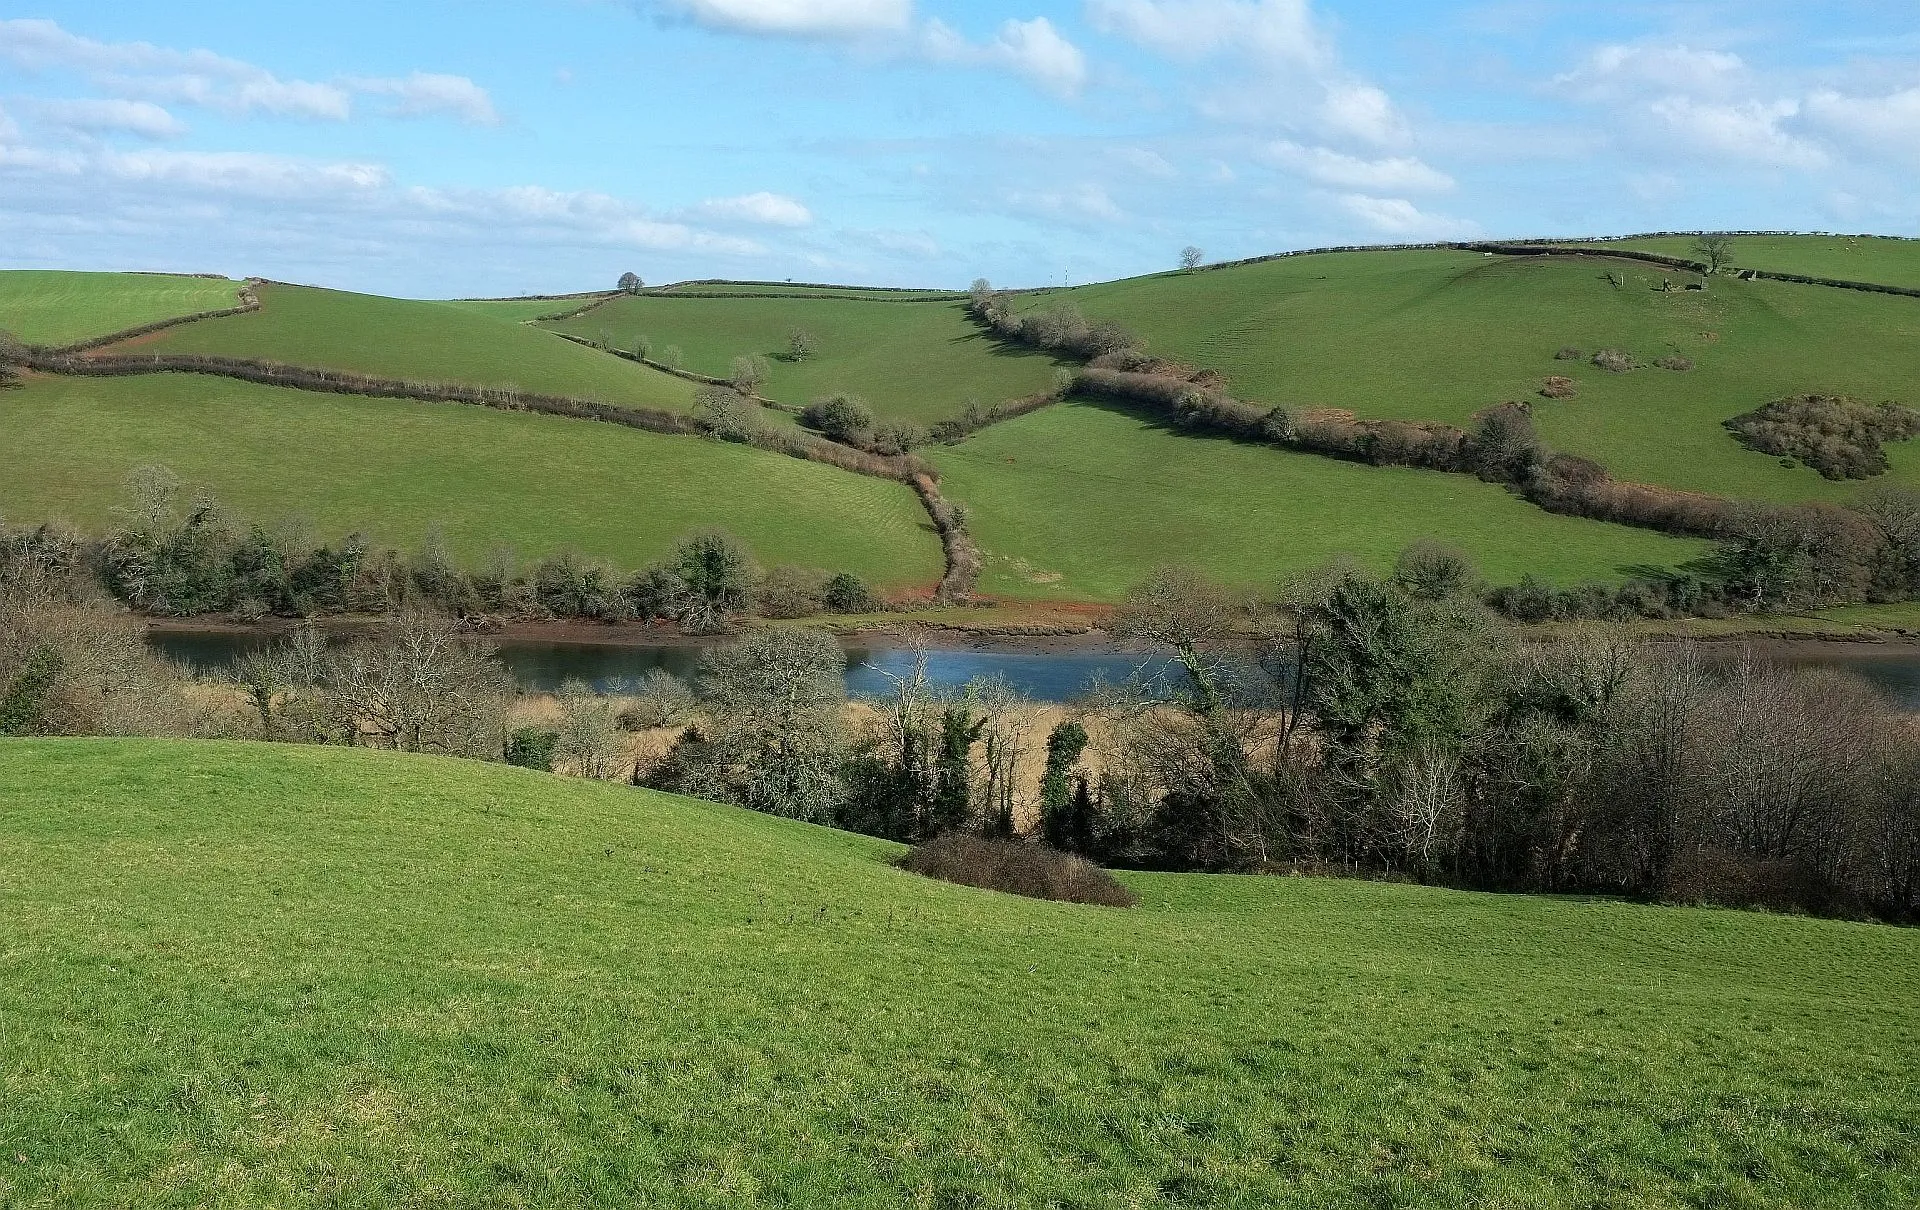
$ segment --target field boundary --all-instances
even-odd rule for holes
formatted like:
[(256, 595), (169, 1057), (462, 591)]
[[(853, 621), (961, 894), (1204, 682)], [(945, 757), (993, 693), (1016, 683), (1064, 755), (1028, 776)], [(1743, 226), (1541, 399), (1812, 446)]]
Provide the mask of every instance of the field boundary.
[[(1462, 244), (1463, 249), (1512, 256), (1573, 256), (1620, 259), (1675, 268), (1710, 276), (1707, 265), (1701, 262), (1631, 249), (1621, 249), (1603, 246), (1572, 246), (1563, 240), (1550, 244)], [(1730, 267), (1721, 273), (1743, 280), (1766, 280), (1909, 297), (1920, 297), (1920, 288), (1826, 278), (1753, 268)]]
[[(278, 363), (185, 354), (90, 357), (52, 351), (20, 349), (6, 360), (36, 372), (73, 377), (126, 377), (160, 373), (202, 374), (311, 392), (461, 404), (606, 423), (668, 435), (709, 436), (690, 415), (650, 408), (460, 384), (409, 382)], [(963, 516), (940, 494), (937, 469), (914, 455), (883, 456), (801, 432), (764, 430), (742, 445), (909, 486), (920, 500), (941, 543), (945, 568), (935, 597), (948, 602), (970, 601), (980, 559), (964, 529)]]
[(257, 279), (249, 279), (237, 292), (238, 306), (199, 312), (171, 317), (62, 346), (27, 345), (25, 349), (36, 354), (70, 355), (104, 347), (186, 324), (256, 312), (262, 307), (255, 288)]
[(551, 332), (555, 336), (590, 349), (636, 363), (665, 374), (705, 385), (725, 387), (736, 392), (749, 401), (769, 409), (797, 415), (803, 410), (799, 407), (781, 403), (759, 395), (740, 392), (728, 380), (664, 364), (636, 354), (601, 344), (595, 341), (564, 332)]

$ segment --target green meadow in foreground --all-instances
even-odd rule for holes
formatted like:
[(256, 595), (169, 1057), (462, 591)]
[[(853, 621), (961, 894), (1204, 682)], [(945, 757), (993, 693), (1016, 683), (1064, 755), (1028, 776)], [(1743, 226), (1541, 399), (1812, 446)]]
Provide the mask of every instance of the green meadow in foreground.
[(1227, 583), (1265, 587), (1345, 553), (1376, 570), (1388, 568), (1401, 549), (1421, 538), (1436, 538), (1468, 551), (1489, 581), (1510, 584), (1529, 572), (1555, 581), (1618, 580), (1639, 567), (1680, 565), (1708, 552), (1707, 544), (1606, 523), (1549, 514), (1495, 486), (1465, 475), (1369, 466), (1169, 430), (1145, 416), (1089, 403), (1065, 403), (987, 429), (957, 446), (927, 451), (943, 474), (944, 492), (968, 508), (969, 527), (986, 556), (985, 592), (1017, 597), (1116, 601), (1160, 564), (1192, 565)]
[(918, 501), (906, 486), (743, 446), (606, 424), (462, 405), (362, 398), (260, 386), (214, 377), (170, 374), (98, 379), (35, 377), (24, 389), (0, 393), (0, 514), (16, 524), (58, 515), (97, 532), (109, 525), (129, 470), (144, 463), (167, 464), (189, 485), (207, 485), (237, 515), (264, 522), (295, 514), (312, 522), (323, 537), (362, 527), (380, 540), (408, 546), (439, 525), (452, 552), (476, 562), (500, 545), (531, 559), (572, 547), (631, 569), (653, 561), (690, 531), (718, 525), (747, 542), (761, 561), (848, 570), (887, 586), (932, 585), (942, 573), (940, 546)]
[[(771, 373), (762, 394), (784, 403), (800, 405), (843, 391), (865, 397), (880, 417), (928, 424), (958, 414), (971, 399), (985, 406), (1051, 389), (1056, 361), (1048, 355), (992, 339), (968, 318), (961, 302), (858, 301), (797, 295), (792, 298), (688, 298), (651, 294), (615, 300), (574, 319), (551, 325), (557, 330), (631, 350), (639, 336), (649, 337), (656, 360), (669, 345), (682, 349), (685, 369), (716, 376), (727, 376), (734, 357), (751, 354), (767, 357)], [(790, 331), (798, 326), (813, 334), (818, 347), (815, 356), (797, 363), (784, 359)]]
[[(1827, 235), (1745, 236), (1732, 236), (1734, 253), (1732, 270), (1748, 268), (1865, 283), (1920, 288), (1920, 240), (1872, 236)], [(1655, 236), (1606, 241), (1607, 245), (1698, 261), (1702, 259), (1694, 249), (1697, 236)]]
[(0, 1090), (0, 1201), (10, 1206), (395, 1205), (830, 1207), (1741, 1207), (1750, 1210), (1907, 1206), (1919, 1201), (1920, 932), (1809, 919), (1311, 879), (1124, 874), (1141, 905), (1123, 910), (1034, 902), (920, 879), (889, 867), (897, 846), (708, 804), (491, 765), (350, 750), (153, 741), (0, 740)]
[[(1598, 459), (1622, 478), (1741, 497), (1781, 500), (1842, 498), (1858, 489), (1747, 450), (1722, 429), (1722, 421), (1788, 395), (1815, 393), (1920, 403), (1920, 299), (1781, 283), (1715, 278), (1706, 292), (1677, 288), (1699, 277), (1613, 258), (1488, 257), (1460, 250), (1407, 250), (1302, 256), (1191, 274), (1167, 274), (1086, 287), (1029, 300), (1026, 309), (1045, 307), (1065, 296), (1093, 319), (1119, 321), (1139, 335), (1149, 351), (1224, 373), (1233, 393), (1263, 403), (1346, 409), (1363, 417), (1439, 421), (1468, 427), (1479, 410), (1507, 400), (1531, 400), (1541, 433), (1553, 448)], [(1586, 360), (1603, 347), (1628, 351), (1644, 368), (1612, 375)], [(1548, 375), (1570, 376), (1580, 391), (1576, 399), (1549, 402), (1538, 393)], [(1892, 481), (1920, 487), (1920, 461), (1897, 457)], [(1677, 353), (1695, 362), (1690, 373), (1655, 368), (1652, 362)], [(1581, 351), (1578, 360), (1554, 359), (1566, 345)], [(1656, 289), (1670, 277), (1674, 292)]]
[(191, 353), (267, 360), (408, 380), (516, 387), (524, 391), (683, 411), (691, 407), (694, 384), (560, 339), (550, 333), (459, 305), (393, 299), (304, 287), (273, 285), (260, 288), (261, 311), (173, 328), (138, 346), (140, 351)]
[(29, 344), (61, 346), (182, 315), (237, 306), (240, 283), (224, 279), (152, 274), (11, 270), (0, 272), (0, 328)]

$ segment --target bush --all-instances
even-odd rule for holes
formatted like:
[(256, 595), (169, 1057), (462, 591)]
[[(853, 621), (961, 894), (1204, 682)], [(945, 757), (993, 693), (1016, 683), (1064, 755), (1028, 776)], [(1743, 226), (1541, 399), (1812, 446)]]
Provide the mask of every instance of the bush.
[(1610, 373), (1624, 373), (1635, 369), (1637, 364), (1630, 353), (1616, 349), (1604, 349), (1595, 353), (1591, 360), (1594, 365)]
[(756, 596), (759, 614), (764, 617), (776, 619), (794, 619), (815, 616), (823, 610), (825, 573), (788, 565), (780, 565), (770, 570), (759, 586)]
[(1551, 399), (1571, 399), (1578, 396), (1578, 388), (1572, 379), (1562, 376), (1551, 376), (1546, 378), (1540, 392), (1542, 396)]
[(735, 390), (724, 386), (706, 385), (696, 391), (693, 413), (695, 422), (706, 434), (720, 440), (749, 444), (761, 428), (758, 405), (750, 402)]
[(764, 358), (756, 355), (734, 357), (730, 367), (729, 381), (735, 390), (745, 395), (756, 394), (770, 377), (770, 368)]
[(816, 337), (806, 329), (795, 327), (789, 331), (787, 343), (786, 357), (788, 361), (796, 363), (807, 361), (818, 354), (818, 342)]
[(1675, 372), (1689, 372), (1695, 368), (1695, 362), (1690, 358), (1681, 354), (1673, 354), (1657, 359), (1654, 363), (1656, 367)]
[(1132, 907), (1138, 898), (1101, 868), (1080, 857), (1028, 843), (989, 839), (957, 833), (942, 836), (913, 848), (898, 864), (903, 870), (940, 880), (1039, 899), (1115, 907)]
[(848, 572), (841, 572), (828, 579), (822, 590), (822, 603), (828, 611), (838, 614), (852, 614), (874, 612), (881, 604), (861, 577)]
[(1580, 360), (1583, 355), (1582, 350), (1574, 346), (1564, 346), (1555, 351), (1554, 358), (1558, 360), (1575, 361)]
[(1895, 403), (1867, 404), (1847, 397), (1807, 395), (1777, 401), (1727, 421), (1726, 426), (1746, 447), (1779, 457), (1796, 459), (1831, 480), (1869, 478), (1886, 472), (1890, 465), (1881, 442), (1908, 439), (1920, 434), (1920, 412)]
[(874, 440), (876, 427), (873, 413), (868, 404), (858, 396), (838, 394), (809, 403), (801, 412), (801, 423), (834, 440), (857, 446), (866, 446)]
[(645, 729), (680, 726), (690, 721), (697, 705), (697, 698), (693, 690), (685, 681), (662, 668), (654, 668), (642, 678), (633, 695), (634, 701), (631, 707), (621, 715), (621, 725), (630, 729)]

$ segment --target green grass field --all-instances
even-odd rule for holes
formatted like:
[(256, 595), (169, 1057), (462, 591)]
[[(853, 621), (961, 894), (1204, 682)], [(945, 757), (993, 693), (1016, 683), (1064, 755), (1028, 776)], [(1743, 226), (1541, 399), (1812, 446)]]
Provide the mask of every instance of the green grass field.
[(1309, 879), (1126, 874), (1142, 903), (1130, 911), (1043, 903), (922, 880), (889, 867), (895, 846), (709, 804), (484, 764), (346, 750), (154, 741), (0, 740), (0, 1191), (7, 1206), (120, 1206), (1265, 1207), (1886, 1209), (1919, 1201), (1920, 932), (1807, 919)]
[(1434, 537), (1469, 551), (1488, 580), (1508, 584), (1531, 572), (1559, 582), (1622, 578), (1632, 567), (1676, 565), (1699, 557), (1707, 545), (1609, 524), (1548, 514), (1497, 487), (1463, 475), (1369, 466), (1170, 431), (1141, 416), (1088, 403), (1066, 403), (986, 429), (960, 445), (930, 450), (950, 498), (966, 504), (970, 529), (987, 555), (983, 591), (1013, 597), (1116, 601), (1160, 564), (1192, 565), (1228, 583), (1271, 588), (1283, 577), (1345, 554), (1383, 570), (1406, 544)]
[[(1723, 420), (1792, 393), (1839, 393), (1920, 404), (1920, 300), (1790, 284), (1716, 279), (1710, 292), (1656, 292), (1661, 277), (1699, 280), (1618, 260), (1487, 257), (1458, 251), (1407, 250), (1306, 256), (1194, 274), (1170, 274), (1079, 288), (1065, 294), (1089, 316), (1126, 323), (1153, 352), (1226, 373), (1231, 391), (1265, 403), (1342, 408), (1361, 415), (1467, 424), (1478, 410), (1506, 400), (1532, 400), (1542, 434), (1554, 448), (1599, 459), (1620, 477), (1742, 497), (1837, 499), (1859, 490), (1746, 450), (1720, 427)], [(1689, 374), (1650, 368), (1613, 376), (1585, 362), (1554, 361), (1554, 351), (1570, 344), (1589, 354), (1605, 346), (1626, 349), (1645, 363), (1678, 352), (1697, 362)], [(1546, 375), (1574, 377), (1580, 398), (1552, 403), (1537, 394)], [(1897, 450), (1890, 480), (1920, 487), (1920, 456)], [(1625, 275), (1622, 289), (1605, 280), (1609, 270)]]
[[(649, 336), (656, 360), (668, 345), (681, 348), (687, 370), (724, 377), (737, 355), (756, 354), (768, 357), (772, 375), (763, 393), (780, 402), (799, 405), (838, 391), (864, 396), (880, 417), (929, 423), (959, 413), (970, 398), (988, 405), (1050, 389), (1056, 364), (1052, 357), (992, 340), (970, 321), (959, 303), (854, 301), (842, 299), (688, 298), (648, 295), (619, 300), (553, 328), (592, 340), (610, 339), (616, 347), (631, 349), (637, 336)], [(797, 364), (782, 359), (790, 331), (804, 327), (818, 339), (818, 355)]]
[(237, 306), (240, 283), (224, 279), (148, 274), (12, 270), (0, 271), (0, 329), (29, 344), (61, 346), (178, 316)]
[(24, 389), (0, 394), (0, 513), (16, 524), (60, 515), (97, 533), (109, 525), (128, 470), (143, 463), (165, 463), (190, 484), (208, 484), (228, 507), (249, 520), (307, 517), (324, 537), (362, 528), (381, 540), (405, 546), (440, 524), (452, 551), (475, 562), (502, 544), (531, 559), (571, 546), (628, 568), (642, 567), (692, 530), (719, 525), (750, 544), (761, 561), (849, 570), (887, 586), (932, 585), (942, 575), (940, 545), (910, 488), (747, 447), (596, 423), (464, 405), (369, 399), (275, 388), (189, 374), (130, 378), (37, 378)]
[(849, 285), (732, 281), (705, 282), (691, 281), (651, 288), (646, 292), (650, 295), (682, 296), (723, 295), (751, 296), (772, 294), (811, 298), (849, 297), (887, 301), (965, 300), (965, 291), (875, 288)]
[[(1733, 236), (1733, 268), (1746, 268), (1920, 289), (1920, 240), (1880, 237), (1794, 235), (1790, 236)], [(1692, 250), (1697, 237), (1681, 236), (1606, 241), (1609, 245), (1694, 260), (1702, 259)]]
[(592, 298), (566, 299), (528, 299), (449, 300), (441, 304), (472, 314), (515, 322), (525, 322), (567, 312), (592, 303)]
[(139, 351), (194, 353), (272, 360), (400, 379), (517, 387), (525, 391), (676, 410), (691, 408), (693, 384), (580, 346), (505, 318), (445, 303), (408, 301), (293, 286), (262, 286), (260, 312), (177, 327), (137, 344)]

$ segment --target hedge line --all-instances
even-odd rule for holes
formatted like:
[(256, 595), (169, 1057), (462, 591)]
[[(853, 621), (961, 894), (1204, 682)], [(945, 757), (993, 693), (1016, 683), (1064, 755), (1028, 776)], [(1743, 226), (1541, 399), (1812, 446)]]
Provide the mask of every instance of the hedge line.
[(936, 480), (930, 473), (913, 475), (910, 482), (930, 516), (942, 541), (946, 570), (936, 592), (937, 599), (949, 602), (964, 602), (972, 598), (982, 565), (978, 550), (966, 530), (963, 516), (940, 494)]
[(209, 319), (221, 318), (259, 311), (261, 305), (252, 284), (242, 286), (238, 294), (240, 305), (235, 307), (198, 312), (157, 321), (60, 347), (28, 346), (32, 353), (73, 354), (107, 346), (177, 326)]

